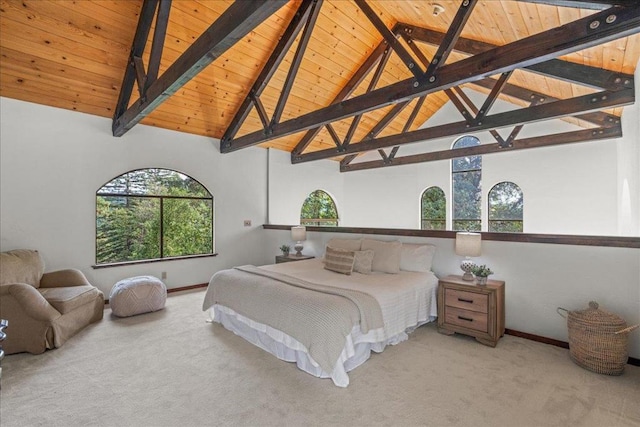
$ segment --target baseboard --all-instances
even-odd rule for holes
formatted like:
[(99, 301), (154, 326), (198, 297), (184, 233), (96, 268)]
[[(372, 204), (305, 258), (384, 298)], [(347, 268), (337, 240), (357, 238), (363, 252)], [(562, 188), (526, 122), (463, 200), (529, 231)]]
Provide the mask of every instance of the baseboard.
[(208, 285), (208, 283), (202, 283), (198, 284), (186, 286), (176, 288), (172, 288), (167, 290), (167, 293), (171, 293), (189, 290), (197, 289), (202, 288), (206, 288)]
[[(567, 349), (569, 348), (569, 344), (563, 341), (541, 336), (511, 329), (505, 329), (505, 334), (506, 334), (527, 339), (534, 341), (543, 343)], [(631, 357), (629, 357), (627, 363), (634, 366), (640, 366), (640, 359)]]
[[(173, 293), (183, 291), (205, 288), (208, 286), (208, 283), (202, 283), (198, 284), (180, 287), (175, 288), (167, 289), (167, 293)], [(109, 305), (109, 300), (105, 298), (105, 305)]]

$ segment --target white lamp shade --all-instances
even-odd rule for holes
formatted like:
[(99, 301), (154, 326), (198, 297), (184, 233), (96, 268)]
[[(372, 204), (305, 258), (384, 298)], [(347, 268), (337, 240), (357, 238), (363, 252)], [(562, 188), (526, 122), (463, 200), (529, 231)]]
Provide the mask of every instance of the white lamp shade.
[(481, 255), (481, 233), (459, 232), (456, 235), (455, 252), (457, 255), (466, 256), (472, 256), (476, 257)]
[(291, 228), (292, 238), (293, 241), (302, 241), (306, 240), (306, 227), (304, 226), (295, 226)]

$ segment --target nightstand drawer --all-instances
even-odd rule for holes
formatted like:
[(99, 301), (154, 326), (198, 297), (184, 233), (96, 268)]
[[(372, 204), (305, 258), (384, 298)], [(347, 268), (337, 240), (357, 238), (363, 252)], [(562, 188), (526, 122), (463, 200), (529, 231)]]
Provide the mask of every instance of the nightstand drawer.
[(445, 305), (452, 307), (456, 307), (465, 310), (483, 313), (488, 313), (488, 295), (474, 292), (470, 292), (447, 288), (445, 291)]
[(448, 306), (445, 309), (445, 322), (452, 325), (455, 325), (479, 331), (488, 332), (488, 314), (474, 311), (464, 310)]

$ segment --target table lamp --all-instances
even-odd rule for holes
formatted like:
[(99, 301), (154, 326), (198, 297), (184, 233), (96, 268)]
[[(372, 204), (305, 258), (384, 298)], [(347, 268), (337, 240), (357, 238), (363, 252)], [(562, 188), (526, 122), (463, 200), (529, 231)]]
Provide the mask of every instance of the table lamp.
[(306, 226), (295, 226), (291, 228), (292, 240), (298, 242), (293, 246), (296, 251), (296, 256), (302, 256), (302, 252), (301, 252), (303, 248), (302, 241), (306, 240)]
[(478, 257), (481, 253), (481, 233), (461, 232), (456, 233), (455, 252), (458, 255), (465, 256), (461, 263), (460, 268), (464, 272), (462, 279), (467, 281), (471, 281), (475, 278), (471, 272), (475, 264), (469, 257)]

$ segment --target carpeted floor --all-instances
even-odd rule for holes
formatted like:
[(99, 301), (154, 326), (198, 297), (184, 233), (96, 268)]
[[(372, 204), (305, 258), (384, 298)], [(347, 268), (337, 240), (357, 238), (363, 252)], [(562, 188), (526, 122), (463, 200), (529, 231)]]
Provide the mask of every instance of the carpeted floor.
[(200, 309), (204, 291), (170, 294), (164, 311), (122, 319), (115, 318), (107, 308), (104, 320), (89, 327), (60, 348), (37, 356), (25, 354), (7, 356), (2, 363), (2, 387), (0, 393), (0, 426), (182, 426), (217, 425), (250, 426), (287, 425), (414, 426), (640, 426), (640, 367), (628, 366), (623, 376), (613, 377), (592, 373), (572, 364), (566, 350), (506, 335), (495, 349), (484, 346), (467, 337), (438, 335), (434, 325), (423, 326), (411, 335), (409, 341), (390, 347), (350, 373), (351, 385), (345, 389), (335, 387), (331, 380), (315, 378), (253, 346), (216, 324), (206, 323), (206, 316)]

